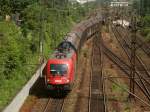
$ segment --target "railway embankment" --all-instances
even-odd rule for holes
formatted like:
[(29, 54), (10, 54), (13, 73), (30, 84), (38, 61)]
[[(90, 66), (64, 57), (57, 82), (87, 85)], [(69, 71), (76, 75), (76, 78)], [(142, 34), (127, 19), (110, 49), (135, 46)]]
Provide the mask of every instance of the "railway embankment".
[(25, 85), (21, 90), (14, 98), (10, 104), (2, 111), (5, 112), (18, 112), (21, 107), (23, 104), (28, 95), (29, 95), (30, 91), (30, 90), (34, 84), (40, 76), (41, 75), (41, 71), (42, 71), (46, 63), (43, 63), (35, 73), (32, 77)]

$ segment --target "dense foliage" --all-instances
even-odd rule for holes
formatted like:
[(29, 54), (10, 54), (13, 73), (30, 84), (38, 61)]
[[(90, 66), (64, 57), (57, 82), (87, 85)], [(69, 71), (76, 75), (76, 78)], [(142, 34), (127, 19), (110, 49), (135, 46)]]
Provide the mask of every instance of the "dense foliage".
[(150, 41), (150, 0), (134, 0), (133, 8), (137, 10), (137, 15), (138, 13), (141, 17), (141, 23), (140, 21), (141, 25), (140, 23), (141, 28), (140, 26), (140, 31), (143, 36), (143, 38), (144, 36), (146, 40)]
[[(68, 3), (67, 0), (45, 0), (41, 1), (37, 0), (4, 0), (0, 2), (0, 15), (3, 19), (0, 19), (0, 110), (16, 95), (17, 91), (21, 89), (21, 88), (30, 78), (34, 72), (36, 68), (40, 63), (41, 56), (47, 58), (52, 51), (63, 38), (70, 29), (75, 23), (80, 21), (86, 14), (87, 7), (83, 5), (75, 4)], [(11, 15), (17, 13), (19, 13), (21, 21), (21, 25), (16, 25), (16, 21), (10, 20), (12, 21), (5, 21), (5, 15)], [(42, 41), (43, 49), (43, 53), (41, 54), (39, 45)], [(89, 7), (93, 6), (89, 4)]]
[(141, 34), (144, 36), (147, 41), (150, 41), (150, 15), (147, 15), (143, 17), (142, 18), (141, 22), (142, 20), (142, 27), (140, 29)]

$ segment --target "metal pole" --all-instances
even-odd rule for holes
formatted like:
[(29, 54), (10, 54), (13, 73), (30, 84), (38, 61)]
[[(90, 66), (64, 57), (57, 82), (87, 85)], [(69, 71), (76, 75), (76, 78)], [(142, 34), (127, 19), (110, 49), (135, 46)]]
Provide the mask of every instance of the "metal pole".
[(144, 15), (142, 13), (142, 9), (143, 5), (142, 4), (142, 0), (140, 0), (140, 16)]
[[(130, 75), (131, 73), (130, 77), (131, 75), (130, 79), (131, 77), (130, 82), (130, 92), (134, 94), (135, 94), (135, 87), (134, 83), (135, 71), (135, 66), (136, 62), (135, 64), (136, 52), (136, 19), (135, 15), (132, 19), (132, 35), (131, 40), (132, 38), (131, 43), (131, 61), (130, 59), (131, 65), (131, 72)], [(130, 98), (134, 98), (134, 96), (130, 94)]]
[(122, 6), (122, 27), (124, 23), (123, 22), (123, 3)]
[(0, 50), (2, 47), (2, 41), (3, 35), (4, 34), (0, 33)]
[(52, 0), (52, 8), (54, 8), (54, 0)]
[(43, 58), (43, 18), (44, 20), (43, 15), (43, 6), (42, 8), (43, 4), (43, 1), (42, 0), (40, 1), (41, 3), (41, 8), (40, 12), (41, 10), (40, 15), (40, 29), (39, 40), (40, 54), (40, 58)]
[(89, 14), (89, 3), (88, 5), (89, 1), (87, 0), (87, 9)]
[[(54, 49), (56, 46), (56, 41), (55, 28), (55, 20), (53, 20), (52, 27), (52, 37), (54, 41)], [(55, 9), (55, 0), (53, 0), (53, 4), (52, 8)], [(54, 13), (53, 17), (55, 15)], [(57, 13), (58, 13), (58, 12), (57, 11)], [(52, 12), (52, 14), (53, 14), (53, 13)], [(56, 15), (57, 15), (57, 14), (56, 13)]]

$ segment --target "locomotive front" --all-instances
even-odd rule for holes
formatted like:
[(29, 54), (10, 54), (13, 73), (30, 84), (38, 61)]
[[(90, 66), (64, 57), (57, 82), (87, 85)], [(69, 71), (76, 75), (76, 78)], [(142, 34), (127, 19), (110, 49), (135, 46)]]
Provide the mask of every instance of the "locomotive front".
[(63, 47), (59, 47), (59, 50), (60, 48), (62, 49), (60, 53), (60, 50), (59, 51), (55, 51), (55, 52), (52, 57), (48, 60), (45, 70), (45, 83), (47, 88), (53, 90), (53, 89), (57, 89), (70, 90), (72, 86), (74, 78), (75, 72), (76, 56), (76, 54), (73, 49), (71, 49), (67, 48), (68, 49), (66, 52), (66, 48), (61, 48)]

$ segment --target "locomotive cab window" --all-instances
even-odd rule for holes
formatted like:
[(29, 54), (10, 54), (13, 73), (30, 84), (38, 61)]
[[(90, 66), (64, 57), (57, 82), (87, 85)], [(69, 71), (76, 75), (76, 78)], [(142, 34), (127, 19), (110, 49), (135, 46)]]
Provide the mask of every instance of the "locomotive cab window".
[(64, 76), (62, 75), (67, 74), (68, 66), (65, 64), (50, 64), (50, 73), (55, 76), (55, 75), (59, 75)]

